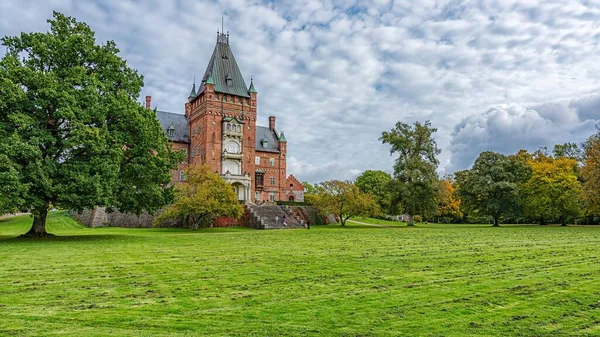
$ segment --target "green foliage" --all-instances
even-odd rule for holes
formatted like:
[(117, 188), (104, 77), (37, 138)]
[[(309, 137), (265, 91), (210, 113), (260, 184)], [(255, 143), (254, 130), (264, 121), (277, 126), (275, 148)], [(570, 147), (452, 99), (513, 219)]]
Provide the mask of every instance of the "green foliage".
[(501, 216), (517, 214), (521, 209), (522, 205), (519, 192), (520, 185), (526, 182), (531, 177), (531, 169), (523, 160), (488, 151), (480, 153), (471, 170), (460, 171), (455, 173), (458, 186), (458, 192), (464, 208), (468, 213), (477, 212), (479, 216), (488, 215), (494, 219), (494, 226), (499, 226), (499, 220)]
[(243, 213), (243, 209), (238, 201), (235, 193), (231, 185), (226, 182), (222, 177), (212, 171), (208, 165), (191, 165), (185, 171), (186, 182), (177, 184), (175, 191), (175, 199), (174, 203), (168, 206), (155, 220), (155, 225), (169, 219), (181, 219), (186, 227), (192, 229), (198, 229), (201, 224), (208, 224), (207, 217), (227, 217), (240, 218)]
[(143, 84), (143, 78), (117, 55), (119, 51), (112, 41), (97, 46), (93, 31), (85, 24), (55, 12), (50, 31), (45, 33), (23, 33), (19, 36), (2, 38), (2, 43), (8, 50), (0, 62), (0, 180), (3, 185), (0, 210), (30, 209), (36, 219), (29, 234), (35, 236), (45, 236), (45, 220), (49, 205), (76, 210), (101, 206), (137, 213), (147, 210), (153, 212), (170, 201), (173, 192), (167, 186), (170, 180), (169, 169), (175, 167), (182, 157), (172, 151), (153, 112), (143, 108), (136, 102)]
[(586, 215), (591, 216), (596, 216), (600, 215), (600, 131), (588, 139), (584, 145), (585, 151), (584, 155), (585, 163), (581, 170), (581, 178), (583, 179), (583, 183), (581, 197)]
[(398, 154), (394, 167), (394, 178), (389, 184), (391, 195), (392, 211), (407, 213), (410, 217), (409, 226), (413, 225), (412, 215), (418, 214), (426, 216), (431, 215), (436, 211), (437, 205), (436, 200), (438, 188), (438, 177), (436, 171), (439, 162), (436, 157), (440, 152), (432, 135), (438, 130), (432, 127), (429, 120), (422, 124), (416, 121), (412, 127), (406, 123), (398, 122), (394, 128), (388, 132), (383, 132), (380, 140), (385, 144), (391, 144), (390, 154)]
[(529, 161), (532, 171), (532, 176), (522, 187), (523, 200), (525, 213), (528, 216), (541, 219), (554, 218), (560, 218), (562, 223), (565, 226), (567, 217), (575, 217), (580, 215), (581, 209), (579, 202), (579, 196), (581, 189), (580, 183), (577, 176), (578, 166), (576, 160), (570, 158), (562, 157), (558, 159), (550, 159), (543, 161)]
[(305, 182), (300, 183), (304, 186), (305, 192), (305, 194), (315, 194), (316, 192), (315, 186), (305, 181)]
[(344, 227), (347, 220), (352, 217), (361, 216), (369, 216), (379, 214), (379, 207), (374, 197), (369, 194), (361, 192), (354, 184), (349, 181), (330, 180), (325, 182), (320, 183), (317, 187), (317, 196), (319, 197), (314, 200), (315, 204), (322, 212), (334, 214), (338, 218)]
[(584, 152), (582, 148), (579, 144), (567, 142), (563, 144), (556, 144), (553, 149), (553, 156), (556, 158), (570, 158), (575, 160), (578, 162), (583, 162)]
[(383, 171), (377, 170), (366, 170), (355, 179), (355, 184), (361, 192), (370, 194), (370, 195), (374, 196), (381, 209), (385, 211), (389, 210), (391, 199), (391, 195), (388, 189), (389, 183), (392, 179), (391, 175)]

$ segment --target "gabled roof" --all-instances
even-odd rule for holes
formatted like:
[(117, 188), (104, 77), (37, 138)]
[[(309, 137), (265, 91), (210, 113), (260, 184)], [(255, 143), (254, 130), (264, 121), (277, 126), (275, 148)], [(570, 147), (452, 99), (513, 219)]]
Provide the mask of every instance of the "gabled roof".
[(170, 128), (174, 130), (174, 137), (167, 137), (172, 141), (189, 143), (190, 139), (189, 138), (188, 125), (185, 116), (186, 115), (156, 110), (156, 116), (162, 127), (165, 135), (169, 134), (167, 132)]
[[(271, 131), (268, 127), (256, 126), (256, 142), (255, 146), (256, 151), (263, 152), (269, 152), (278, 153), (280, 152), (278, 146), (278, 140), (274, 132)], [(261, 141), (266, 138), (266, 145), (264, 148)]]
[(204, 89), (206, 83), (214, 82), (215, 92), (223, 93), (245, 97), (249, 97), (248, 89), (229, 45), (229, 36), (224, 34), (219, 34), (216, 45), (205, 72), (199, 89), (197, 93), (200, 94)]

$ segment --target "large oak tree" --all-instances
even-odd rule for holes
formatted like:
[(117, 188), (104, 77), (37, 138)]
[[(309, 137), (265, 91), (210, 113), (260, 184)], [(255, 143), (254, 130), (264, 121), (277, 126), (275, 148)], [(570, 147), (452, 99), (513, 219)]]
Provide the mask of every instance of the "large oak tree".
[(516, 156), (507, 156), (493, 152), (487, 151), (481, 153), (470, 170), (460, 171), (455, 173), (458, 186), (458, 192), (464, 209), (468, 212), (491, 216), (493, 220), (494, 226), (499, 226), (499, 221), (502, 216), (516, 214), (521, 211), (522, 205), (519, 191), (522, 184), (526, 182), (531, 176), (531, 169), (525, 161)]
[(413, 126), (398, 121), (395, 128), (381, 134), (380, 140), (385, 144), (391, 144), (390, 155), (398, 154), (394, 167), (394, 178), (390, 183), (391, 200), (392, 208), (398, 211), (407, 213), (409, 217), (409, 226), (414, 226), (413, 215), (433, 215), (437, 207), (436, 199), (438, 191), (438, 177), (436, 170), (439, 163), (436, 157), (440, 152), (432, 135), (438, 130), (432, 127), (429, 120), (422, 124), (416, 121)]
[(88, 25), (56, 12), (50, 23), (50, 31), (43, 33), (22, 33), (18, 36), (1, 38), (7, 50), (0, 63), (0, 211), (30, 210), (34, 218), (32, 227), (27, 236), (46, 236), (46, 217), (50, 206), (79, 210), (98, 206), (138, 213), (144, 210), (155, 211), (171, 200), (172, 192), (168, 185), (170, 180), (169, 169), (175, 168), (182, 155), (172, 151), (153, 112), (144, 108), (137, 102), (144, 79), (122, 59), (114, 42), (109, 41), (101, 45), (96, 44), (94, 33)]

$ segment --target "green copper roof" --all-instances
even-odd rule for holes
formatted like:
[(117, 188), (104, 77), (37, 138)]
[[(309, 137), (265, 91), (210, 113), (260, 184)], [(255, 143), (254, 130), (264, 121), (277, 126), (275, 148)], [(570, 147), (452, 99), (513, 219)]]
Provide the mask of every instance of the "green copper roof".
[(195, 85), (195, 83), (194, 83), (191, 91), (189, 97), (192, 98), (196, 96)]
[(285, 137), (283, 132), (281, 132), (279, 138), (279, 142), (287, 142), (286, 138)]
[(251, 78), (251, 82), (250, 87), (248, 91), (250, 93), (257, 93), (257, 92), (254, 86), (253, 81)]
[[(208, 78), (207, 78), (205, 83), (208, 84), (213, 84), (213, 85), (215, 84), (213, 79), (211, 75), (209, 74)], [(200, 92), (203, 90), (198, 91)]]
[(218, 34), (217, 43), (214, 50), (205, 72), (199, 93), (204, 90), (204, 84), (214, 84), (216, 92), (246, 97), (250, 97), (248, 93), (248, 89), (229, 45), (229, 36), (224, 34)]

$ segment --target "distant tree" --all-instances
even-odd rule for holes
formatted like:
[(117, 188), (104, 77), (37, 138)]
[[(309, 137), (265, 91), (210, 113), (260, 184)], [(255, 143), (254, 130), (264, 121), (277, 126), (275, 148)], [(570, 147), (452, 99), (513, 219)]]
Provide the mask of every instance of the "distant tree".
[(574, 217), (580, 215), (581, 209), (579, 202), (579, 195), (581, 191), (581, 186), (578, 180), (578, 165), (575, 159), (562, 157), (557, 159), (552, 159), (545, 161), (530, 161), (529, 164), (532, 169), (532, 176), (522, 187), (524, 210), (526, 215), (532, 217), (540, 219), (543, 225), (544, 219), (551, 218), (559, 218), (563, 226), (566, 226), (566, 219), (570, 216)]
[(345, 226), (347, 220), (352, 217), (357, 216), (365, 216), (374, 215), (379, 212), (379, 207), (374, 197), (366, 193), (360, 192), (356, 185), (349, 181), (330, 180), (319, 184), (317, 188), (317, 196), (316, 205), (325, 212), (333, 214), (340, 219), (341, 225)]
[(588, 139), (584, 146), (584, 164), (581, 170), (581, 176), (583, 183), (581, 197), (586, 215), (600, 215), (600, 131)]
[(33, 226), (25, 236), (37, 237), (46, 236), (46, 218), (50, 205), (75, 210), (103, 206), (129, 212), (155, 211), (172, 200), (169, 169), (174, 168), (183, 155), (172, 151), (154, 112), (144, 109), (137, 101), (144, 79), (120, 57), (113, 41), (97, 46), (93, 32), (88, 25), (54, 11), (54, 19), (50, 20), (50, 31), (45, 33), (23, 33), (15, 37), (5, 37), (1, 40), (7, 51), (0, 61), (0, 187), (0, 208), (7, 210), (30, 210), (33, 215)]
[(374, 196), (381, 209), (385, 211), (389, 210), (391, 197), (388, 187), (389, 183), (392, 179), (391, 175), (383, 171), (377, 170), (366, 170), (355, 179), (355, 184), (361, 192), (370, 194), (370, 195)]
[(556, 144), (553, 149), (553, 156), (556, 158), (562, 158), (560, 157), (575, 159), (578, 163), (583, 161), (584, 152), (582, 148), (579, 144), (575, 143), (568, 143), (561, 144)]
[(303, 191), (307, 194), (315, 194), (316, 192), (316, 190), (313, 184), (309, 184), (311, 183), (304, 181), (306, 182), (302, 182), (302, 186), (303, 185), (305, 190)]
[(416, 121), (413, 126), (400, 122), (390, 131), (382, 133), (380, 140), (385, 144), (391, 144), (391, 155), (398, 153), (394, 167), (394, 179), (390, 182), (391, 202), (392, 208), (396, 211), (408, 214), (409, 218), (408, 226), (414, 226), (413, 216), (417, 214), (424, 216), (434, 214), (437, 207), (436, 199), (438, 186), (438, 177), (436, 171), (439, 162), (436, 157), (440, 152), (432, 135), (438, 130), (432, 127), (429, 120), (422, 124)]
[(499, 226), (499, 220), (501, 216), (509, 215), (518, 213), (522, 205), (520, 198), (520, 185), (526, 182), (531, 175), (531, 168), (525, 163), (519, 159), (488, 151), (481, 153), (470, 170), (460, 171), (455, 173), (458, 185), (458, 193), (465, 208), (469, 213), (474, 212), (479, 215), (487, 215), (492, 217), (494, 226)]
[(436, 216), (441, 217), (446, 217), (455, 219), (459, 219), (464, 215), (461, 211), (461, 201), (456, 190), (449, 179), (439, 180), (438, 194), (437, 199), (437, 209)]
[(174, 203), (168, 206), (155, 220), (155, 225), (168, 219), (178, 219), (183, 221), (185, 227), (195, 230), (199, 228), (201, 223), (206, 223), (209, 217), (216, 217), (220, 216), (238, 218), (243, 214), (243, 210), (231, 185), (226, 182), (222, 177), (212, 171), (208, 165), (194, 165), (189, 167), (184, 171), (185, 175), (185, 181), (176, 185), (175, 190), (175, 198)]

